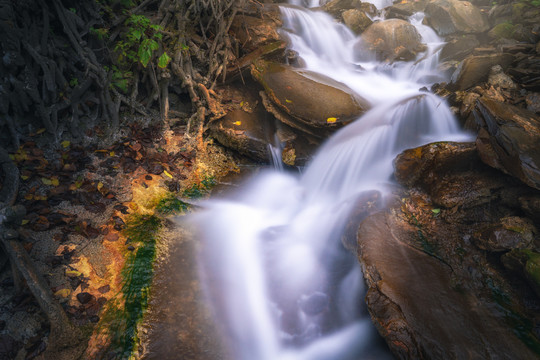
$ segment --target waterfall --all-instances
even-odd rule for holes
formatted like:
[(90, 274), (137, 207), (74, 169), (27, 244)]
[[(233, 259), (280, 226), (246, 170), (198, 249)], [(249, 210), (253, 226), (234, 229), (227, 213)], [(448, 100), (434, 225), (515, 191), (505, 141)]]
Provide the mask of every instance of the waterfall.
[[(344, 249), (341, 239), (348, 217), (359, 195), (375, 188), (382, 193), (392, 176), (392, 161), (402, 150), (434, 141), (468, 139), (457, 127), (455, 118), (444, 101), (432, 94), (419, 90), (437, 76), (437, 51), (442, 43), (432, 30), (421, 24), (422, 14), (413, 15), (411, 22), (416, 25), (429, 49), (415, 61), (408, 63), (385, 64), (374, 61), (356, 61), (358, 48), (352, 45), (358, 40), (348, 29), (323, 12), (285, 6), (281, 8), (284, 30), (290, 41), (290, 46), (305, 62), (307, 69), (324, 74), (348, 85), (351, 89), (371, 103), (372, 109), (354, 122), (334, 134), (321, 148), (300, 177), (270, 168), (247, 181), (237, 193), (223, 199), (208, 201), (194, 219), (202, 240), (201, 272), (217, 321), (221, 324), (233, 358), (244, 360), (338, 360), (389, 357), (372, 346), (376, 333), (363, 304), (364, 286), (361, 271), (355, 256)], [(319, 1), (296, 1), (296, 5), (317, 6)]]

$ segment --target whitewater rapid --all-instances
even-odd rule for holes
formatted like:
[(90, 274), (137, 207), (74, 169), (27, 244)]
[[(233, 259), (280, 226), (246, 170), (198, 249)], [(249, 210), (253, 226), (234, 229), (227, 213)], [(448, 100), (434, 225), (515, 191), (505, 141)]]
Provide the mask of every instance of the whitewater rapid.
[[(232, 358), (244, 360), (340, 360), (366, 358), (384, 359), (390, 356), (375, 346), (377, 336), (363, 303), (364, 285), (361, 270), (355, 256), (343, 248), (341, 241), (344, 227), (359, 195), (370, 190), (384, 192), (392, 176), (392, 161), (402, 150), (435, 141), (467, 139), (443, 99), (420, 89), (430, 85), (429, 81), (442, 78), (437, 70), (438, 50), (443, 42), (431, 29), (421, 24), (423, 14), (415, 14), (410, 20), (417, 28), (428, 48), (415, 62), (389, 64), (375, 61), (358, 61), (355, 35), (343, 25), (335, 22), (327, 13), (297, 7), (319, 5), (318, 1), (295, 1), (294, 7), (281, 7), (284, 34), (289, 38), (289, 47), (298, 53), (308, 70), (321, 73), (345, 84), (371, 104), (372, 109), (354, 122), (337, 132), (325, 142), (301, 175), (288, 173), (275, 169), (267, 169), (246, 182), (238, 192), (223, 199), (208, 201), (193, 218), (202, 241), (200, 268), (217, 323), (221, 324)], [(387, 4), (383, 1), (375, 5), (380, 8)]]

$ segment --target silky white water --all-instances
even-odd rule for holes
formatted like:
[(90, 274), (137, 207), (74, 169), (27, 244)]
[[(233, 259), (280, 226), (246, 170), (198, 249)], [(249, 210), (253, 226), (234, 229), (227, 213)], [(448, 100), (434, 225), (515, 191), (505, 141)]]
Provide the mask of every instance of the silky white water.
[[(355, 256), (342, 247), (341, 238), (348, 216), (361, 193), (374, 188), (382, 192), (391, 179), (393, 158), (403, 150), (434, 141), (466, 139), (445, 102), (434, 95), (418, 90), (441, 76), (437, 72), (437, 51), (443, 43), (431, 29), (421, 25), (422, 14), (415, 15), (411, 20), (418, 28), (429, 49), (416, 62), (389, 64), (376, 62), (353, 46), (359, 40), (345, 27), (337, 23), (326, 14), (296, 7), (282, 7), (283, 29), (290, 41), (290, 48), (298, 53), (305, 63), (307, 69), (324, 74), (346, 84), (371, 104), (373, 109), (332, 136), (321, 148), (301, 176), (268, 169), (251, 179), (236, 193), (224, 199), (208, 201), (194, 219), (202, 238), (201, 274), (218, 323), (222, 326), (233, 359), (250, 360), (273, 360), (280, 359), (303, 360), (337, 360), (371, 358), (382, 359), (389, 356), (373, 346), (376, 336), (363, 302), (364, 292), (362, 274)], [(306, 5), (319, 5), (312, 1)]]

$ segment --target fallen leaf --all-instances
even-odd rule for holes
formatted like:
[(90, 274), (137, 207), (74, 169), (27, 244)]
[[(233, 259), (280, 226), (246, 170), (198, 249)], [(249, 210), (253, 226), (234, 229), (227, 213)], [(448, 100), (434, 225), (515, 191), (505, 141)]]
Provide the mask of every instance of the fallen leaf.
[(29, 222), (29, 220), (27, 219), (23, 219), (21, 223), (21, 225), (27, 225)]
[(335, 123), (337, 120), (338, 119), (334, 117), (330, 117), (328, 118), (327, 119), (327, 123)]
[(24, 199), (29, 201), (32, 200), (34, 196), (32, 195), (34, 194), (25, 194)]
[(291, 103), (294, 101), (287, 99), (285, 99), (286, 103)]
[(71, 294), (71, 290), (66, 288), (59, 290), (54, 293), (55, 296), (57, 297), (66, 298)]
[(52, 185), (52, 181), (50, 179), (46, 178), (41, 178), (43, 184), (46, 185)]
[(69, 142), (71, 141), (66, 140), (64, 141), (62, 141), (61, 144), (63, 147), (64, 148), (65, 148), (69, 147), (71, 143)]
[(165, 170), (162, 172), (168, 177), (172, 179), (173, 177), (170, 173)]
[(74, 270), (66, 270), (65, 275), (71, 278), (75, 278), (81, 276), (82, 274), (81, 272)]
[(97, 187), (98, 191), (102, 189), (104, 185), (102, 182), (98, 182)]
[(56, 187), (57, 186), (59, 186), (59, 179), (55, 177), (56, 178), (52, 178), (51, 180), (51, 184)]
[(45, 128), (41, 128), (37, 130), (36, 133), (37, 135), (38, 133), (38, 135), (43, 133), (47, 130)]
[(21, 175), (21, 179), (24, 181), (28, 180), (29, 178), (29, 176), (25, 175)]
[(233, 124), (238, 126), (241, 125), (241, 121), (235, 121), (237, 122), (233, 122)]

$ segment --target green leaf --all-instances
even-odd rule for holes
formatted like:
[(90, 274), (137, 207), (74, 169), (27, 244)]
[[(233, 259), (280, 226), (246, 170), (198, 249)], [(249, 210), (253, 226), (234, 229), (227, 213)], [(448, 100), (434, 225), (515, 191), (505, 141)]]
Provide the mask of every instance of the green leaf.
[(133, 30), (131, 34), (134, 38), (138, 40), (141, 39), (142, 35), (142, 31), (140, 30)]
[(441, 210), (438, 208), (434, 208), (436, 209), (432, 209), (432, 213), (436, 215), (440, 213)]
[(149, 40), (149, 46), (152, 51), (154, 51), (159, 49), (159, 44), (154, 40)]
[(158, 66), (161, 68), (166, 68), (169, 63), (171, 59), (165, 51), (159, 58), (158, 61)]

